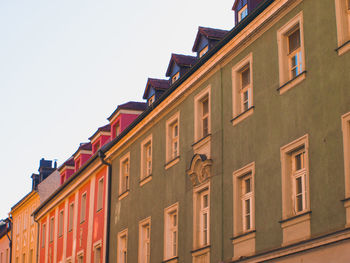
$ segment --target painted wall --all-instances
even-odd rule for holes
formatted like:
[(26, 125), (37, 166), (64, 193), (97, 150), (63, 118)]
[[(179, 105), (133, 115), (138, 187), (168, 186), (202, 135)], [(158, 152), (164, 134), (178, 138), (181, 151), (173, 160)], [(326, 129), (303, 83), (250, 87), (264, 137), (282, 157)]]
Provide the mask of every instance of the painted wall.
[[(4, 236), (0, 238), (0, 262), (5, 263), (9, 263), (10, 252), (9, 243), (8, 237), (5, 234)], [(11, 236), (11, 232), (7, 234), (9, 234), (9, 236)]]

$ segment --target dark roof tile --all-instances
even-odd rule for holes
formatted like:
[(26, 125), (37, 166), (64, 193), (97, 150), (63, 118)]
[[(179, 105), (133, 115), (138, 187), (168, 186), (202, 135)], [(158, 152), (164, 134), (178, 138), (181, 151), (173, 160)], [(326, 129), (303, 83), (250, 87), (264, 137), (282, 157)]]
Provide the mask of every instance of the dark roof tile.
[(157, 90), (165, 90), (169, 88), (170, 87), (170, 83), (169, 80), (161, 79), (148, 78), (145, 90), (143, 95), (143, 99), (147, 99), (148, 95), (148, 94), (150, 87), (152, 87)]
[(203, 27), (199, 27), (198, 30), (197, 34), (192, 50), (193, 52), (197, 52), (198, 45), (200, 40), (200, 36), (202, 35), (209, 39), (218, 40), (220, 40), (225, 37), (225, 35), (230, 31), (224, 30), (211, 28)]
[(96, 136), (97, 136), (98, 133), (103, 132), (110, 132), (111, 129), (110, 124), (108, 124), (104, 126), (98, 128), (96, 132), (90, 137), (89, 136), (89, 140), (91, 140)]
[(192, 67), (197, 61), (197, 57), (193, 56), (178, 54), (172, 54), (171, 57), (166, 74), (167, 77), (169, 77), (173, 62), (174, 64), (175, 62), (178, 66), (183, 67)]
[(116, 115), (119, 110), (124, 109), (139, 111), (143, 111), (147, 108), (147, 104), (143, 102), (141, 102), (129, 101), (129, 102), (119, 105), (118, 106), (114, 112), (107, 118), (109, 121)]

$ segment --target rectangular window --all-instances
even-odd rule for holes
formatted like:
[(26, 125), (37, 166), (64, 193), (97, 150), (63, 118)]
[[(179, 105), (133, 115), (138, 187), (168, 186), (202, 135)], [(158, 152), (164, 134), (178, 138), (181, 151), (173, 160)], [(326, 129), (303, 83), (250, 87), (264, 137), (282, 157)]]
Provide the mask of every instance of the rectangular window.
[(68, 227), (68, 231), (72, 231), (73, 226), (74, 212), (74, 203), (71, 203), (69, 207), (69, 218)]
[(119, 195), (123, 195), (125, 193), (129, 190), (129, 183), (130, 177), (129, 179), (130, 171), (130, 152), (120, 159), (120, 171), (119, 190)]
[(205, 55), (208, 51), (208, 45), (204, 47), (199, 53), (199, 58), (200, 58)]
[(179, 134), (180, 130), (179, 125), (179, 117), (180, 115), (178, 111), (177, 113), (173, 115), (170, 119), (167, 120), (166, 125), (166, 160), (167, 164), (175, 159), (180, 155), (179, 148)]
[(253, 72), (252, 68), (253, 62), (253, 56), (251, 52), (250, 54), (243, 59), (234, 66), (232, 70), (232, 82), (233, 86), (232, 90), (233, 98), (233, 121), (232, 119), (233, 125), (238, 123), (249, 116), (253, 113)]
[(306, 180), (305, 157), (305, 151), (303, 148), (302, 150), (296, 151), (292, 153), (292, 166), (293, 188), (293, 193), (294, 205), (295, 213), (299, 213), (305, 211), (306, 207)]
[(148, 100), (148, 104), (149, 106), (153, 104), (155, 100), (155, 95), (151, 96)]
[(101, 246), (97, 246), (96, 248), (95, 246), (94, 253), (94, 263), (100, 263), (101, 261)]
[(117, 250), (118, 252), (117, 259), (117, 263), (127, 263), (127, 251), (128, 235), (128, 231), (127, 229), (122, 231), (118, 234), (118, 246)]
[(63, 219), (64, 221), (63, 213), (63, 209), (61, 212), (60, 210), (59, 217), (59, 226), (58, 235), (60, 238), (63, 234), (63, 222), (64, 224)]
[(84, 263), (84, 256), (82, 253), (78, 255), (78, 261), (77, 259), (78, 263)]
[(180, 78), (180, 72), (178, 72), (172, 77), (171, 82), (172, 84)]
[(239, 22), (245, 18), (248, 14), (248, 9), (246, 4), (245, 6), (244, 6), (239, 10), (238, 15), (238, 22)]
[(140, 222), (139, 231), (139, 263), (150, 263), (150, 248), (151, 228), (151, 223), (150, 218), (148, 218)]
[(178, 244), (178, 204), (175, 204), (166, 209), (165, 210), (165, 220), (164, 224), (165, 226), (164, 235), (164, 239), (165, 253), (164, 258), (165, 260), (173, 258), (177, 256)]
[(279, 74), (280, 86), (278, 89), (281, 94), (293, 87), (297, 84), (301, 82), (305, 77), (305, 61), (303, 33), (303, 16), (301, 12), (299, 14), (277, 31), (278, 46), (279, 66)]
[(209, 187), (208, 183), (199, 188), (195, 189), (194, 196), (194, 232), (194, 248), (196, 249), (208, 246), (210, 243), (210, 204)]
[(202, 129), (202, 137), (204, 137), (209, 134), (209, 101), (208, 97), (205, 97), (201, 102), (201, 109)]
[(118, 121), (115, 126), (115, 133), (117, 138), (119, 136), (121, 131), (120, 128), (120, 124)]
[(100, 147), (100, 142), (96, 142), (93, 147), (93, 153), (96, 153)]
[(210, 114), (211, 108), (210, 95), (211, 89), (209, 86), (208, 88), (204, 90), (197, 95), (194, 100), (195, 110), (195, 141), (197, 141), (210, 134), (211, 128), (211, 119)]
[(102, 178), (98, 181), (97, 198), (97, 211), (101, 210), (103, 208), (103, 204), (104, 188), (104, 178)]
[(338, 46), (337, 50), (339, 56), (345, 53), (350, 50), (350, 0), (335, 0), (336, 17), (337, 23), (337, 32)]
[(86, 217), (86, 201), (87, 195), (85, 192), (83, 195), (82, 193), (81, 202), (81, 206), (80, 221), (81, 223), (85, 221)]
[(26, 261), (26, 256), (24, 252), (22, 255), (22, 263), (25, 263)]
[(26, 210), (23, 214), (23, 230), (26, 230), (27, 226), (27, 212)]
[(49, 238), (50, 242), (53, 242), (54, 232), (54, 217), (51, 217), (50, 221), (49, 232)]
[(141, 146), (141, 181), (146, 178), (152, 175), (152, 135), (151, 135), (146, 138), (146, 139), (142, 141)]
[(34, 262), (33, 258), (34, 254), (33, 249), (30, 250), (29, 259), (29, 263), (33, 263)]
[(41, 242), (42, 247), (45, 247), (46, 237), (46, 224), (43, 224), (42, 227)]

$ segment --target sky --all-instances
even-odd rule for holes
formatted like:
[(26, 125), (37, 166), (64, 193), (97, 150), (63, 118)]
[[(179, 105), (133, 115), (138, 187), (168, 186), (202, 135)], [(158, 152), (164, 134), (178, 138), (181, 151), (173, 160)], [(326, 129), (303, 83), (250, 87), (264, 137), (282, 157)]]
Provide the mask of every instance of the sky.
[(0, 195), (0, 219), (7, 217), (11, 207), (31, 191), (31, 175), (38, 172), (40, 158), (56, 159), (59, 166), (74, 153), (81, 142), (86, 142), (97, 128), (108, 123), (107, 119), (117, 106), (128, 101), (141, 101), (147, 78), (165, 78), (165, 73), (172, 53), (192, 55), (192, 47), (199, 26), (211, 27), (230, 30), (234, 27), (233, 0), (210, 1), (206, 0), (151, 0), (145, 1), (87, 0), (0, 0), (0, 137), (3, 141), (0, 153), (0, 176), (1, 180)]

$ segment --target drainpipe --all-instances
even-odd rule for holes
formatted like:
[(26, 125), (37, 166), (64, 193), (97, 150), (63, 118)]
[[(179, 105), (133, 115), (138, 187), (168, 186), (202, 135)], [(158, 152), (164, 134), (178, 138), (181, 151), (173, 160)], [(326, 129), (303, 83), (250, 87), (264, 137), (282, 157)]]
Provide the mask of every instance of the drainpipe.
[[(12, 220), (12, 216), (9, 216), (9, 221), (7, 226), (6, 227), (6, 234), (9, 241), (10, 254), (9, 257), (9, 263), (13, 262), (12, 261), (12, 239), (13, 235)], [(11, 229), (11, 238), (9, 237), (8, 232), (9, 229)]]
[(39, 262), (39, 255), (40, 243), (39, 238), (40, 240), (40, 225), (39, 223), (34, 216), (35, 215), (32, 215), (36, 224), (37, 224), (37, 242), (36, 257), (36, 261), (34, 262)]
[(108, 168), (108, 180), (107, 178), (108, 184), (108, 189), (107, 206), (106, 210), (107, 216), (107, 223), (106, 221), (107, 227), (106, 234), (105, 253), (106, 251), (105, 262), (108, 263), (109, 263), (109, 251), (110, 227), (110, 220), (111, 214), (110, 216), (111, 198), (111, 192), (112, 172), (112, 165), (105, 160), (105, 155), (100, 149), (98, 152), (98, 156), (103, 164), (107, 166)]

